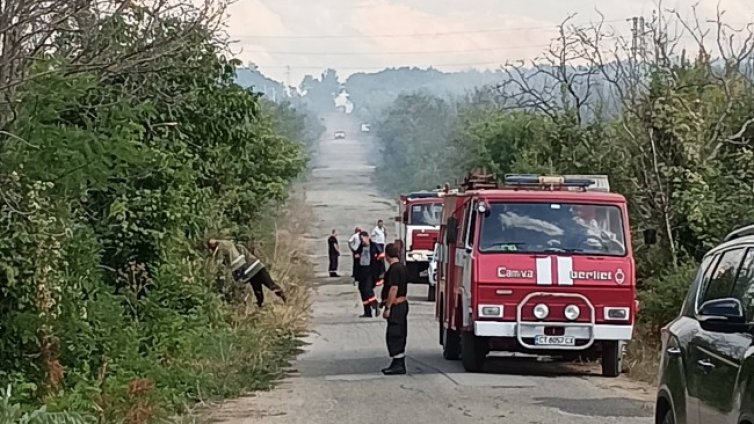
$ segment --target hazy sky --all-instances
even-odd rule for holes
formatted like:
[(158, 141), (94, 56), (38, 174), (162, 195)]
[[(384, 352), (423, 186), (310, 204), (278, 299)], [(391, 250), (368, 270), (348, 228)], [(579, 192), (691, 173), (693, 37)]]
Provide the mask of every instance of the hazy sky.
[[(333, 67), (343, 76), (360, 71), (371, 71), (390, 66), (431, 66), (450, 71), (473, 67), (483, 69), (496, 68), (507, 60), (530, 59), (542, 52), (556, 33), (555, 26), (571, 13), (577, 13), (574, 22), (585, 23), (599, 19), (597, 8), (617, 31), (630, 35), (630, 23), (625, 20), (633, 16), (644, 15), (648, 19), (658, 2), (642, 0), (238, 0), (229, 10), (228, 25), (231, 37), (238, 42), (232, 47), (239, 58), (258, 64), (264, 73), (283, 82), (288, 78), (296, 85), (305, 74), (319, 74), (324, 67)], [(754, 21), (754, 0), (664, 0), (662, 8), (674, 8), (688, 15), (693, 4), (698, 4), (698, 14), (704, 18), (714, 18), (718, 6), (726, 11), (726, 21), (738, 24)]]

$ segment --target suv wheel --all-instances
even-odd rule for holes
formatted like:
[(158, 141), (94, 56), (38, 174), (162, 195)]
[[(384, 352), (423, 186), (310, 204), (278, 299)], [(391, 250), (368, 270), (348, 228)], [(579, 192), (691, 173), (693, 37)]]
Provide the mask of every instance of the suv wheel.
[(620, 375), (622, 366), (621, 361), (622, 355), (620, 342), (616, 341), (602, 342), (602, 356), (601, 360), (602, 370), (602, 375), (605, 377), (616, 377)]
[(675, 424), (675, 420), (674, 418), (673, 411), (669, 408), (668, 408), (659, 424)]

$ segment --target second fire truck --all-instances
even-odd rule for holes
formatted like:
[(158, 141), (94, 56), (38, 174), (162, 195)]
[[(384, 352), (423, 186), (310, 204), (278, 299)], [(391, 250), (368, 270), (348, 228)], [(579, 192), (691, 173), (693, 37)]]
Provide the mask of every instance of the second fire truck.
[(432, 259), (439, 232), (443, 203), (443, 197), (451, 190), (436, 190), (434, 191), (419, 191), (400, 196), (396, 220), (398, 227), (398, 235), (404, 246), (404, 253), (403, 261), (407, 269), (409, 283), (428, 284), (428, 301), (434, 301), (436, 291), (429, 278), (429, 264)]
[(530, 175), (507, 176), (504, 186), (498, 188), (491, 178), (483, 176), (467, 177), (464, 191), (444, 198), (439, 254), (436, 312), (444, 358), (452, 360), (461, 358), (465, 370), (475, 372), (483, 370), (486, 355), (491, 351), (520, 352), (539, 355), (573, 357), (601, 357), (603, 375), (614, 377), (621, 373), (622, 345), (631, 339), (637, 310), (634, 262), (626, 201), (623, 196), (610, 192), (606, 177), (553, 177)]

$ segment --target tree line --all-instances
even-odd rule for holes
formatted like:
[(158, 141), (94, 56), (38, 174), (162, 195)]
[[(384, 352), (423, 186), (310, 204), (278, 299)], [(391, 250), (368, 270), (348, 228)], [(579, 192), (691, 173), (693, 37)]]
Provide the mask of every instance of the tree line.
[[(265, 385), (293, 342), (285, 328), (266, 329), (238, 314), (237, 299), (222, 296), (228, 289), (216, 286), (216, 267), (205, 257), (207, 237), (229, 236), (248, 241), (261, 218), (273, 214), (271, 206), (285, 200), (290, 183), (305, 170), (307, 146), (319, 137), (323, 127), (305, 108), (273, 103), (234, 82), (237, 63), (228, 56), (222, 29), (224, 0), (186, 1), (6, 1), (0, 7), (0, 334), (0, 386), (4, 393), (2, 414), (9, 422), (44, 404), (49, 411), (71, 411), (70, 420), (142, 423), (173, 414), (197, 399), (233, 393)], [(24, 421), (42, 420), (44, 410), (38, 410)]]
[[(737, 28), (718, 19), (710, 24), (698, 19), (685, 20), (673, 12), (658, 12), (648, 25), (636, 49), (630, 41), (614, 35), (603, 24), (575, 26), (565, 19), (549, 50), (533, 63), (510, 63), (503, 67), (506, 77), (500, 83), (477, 90), (472, 97), (450, 102), (426, 92), (404, 93), (382, 113), (381, 122), (374, 127), (383, 149), (378, 171), (382, 188), (391, 194), (434, 187), (457, 178), (474, 168), (485, 168), (501, 177), (508, 173), (608, 174), (613, 189), (628, 198), (640, 289), (642, 331), (657, 335), (660, 327), (675, 317), (702, 255), (735, 228), (754, 222), (754, 169), (751, 165), (754, 154), (754, 87), (752, 27)], [(660, 243), (650, 246), (642, 245), (642, 230), (657, 229)], [(670, 28), (682, 28), (681, 34)]]

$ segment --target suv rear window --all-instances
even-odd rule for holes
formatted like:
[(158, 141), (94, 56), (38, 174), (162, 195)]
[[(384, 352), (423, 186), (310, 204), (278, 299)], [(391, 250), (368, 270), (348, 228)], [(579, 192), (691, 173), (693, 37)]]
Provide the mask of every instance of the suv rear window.
[(735, 283), (733, 289), (731, 296), (740, 300), (746, 312), (747, 319), (751, 322), (754, 317), (754, 248), (750, 248), (747, 252)]
[(739, 267), (743, 258), (745, 250), (744, 248), (736, 248), (738, 249), (729, 250), (723, 253), (717, 266), (715, 269), (709, 282), (703, 290), (703, 294), (698, 305), (700, 305), (707, 301), (729, 297), (732, 291)]

